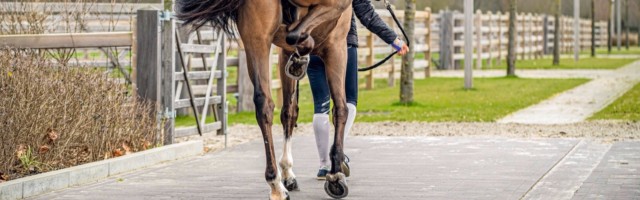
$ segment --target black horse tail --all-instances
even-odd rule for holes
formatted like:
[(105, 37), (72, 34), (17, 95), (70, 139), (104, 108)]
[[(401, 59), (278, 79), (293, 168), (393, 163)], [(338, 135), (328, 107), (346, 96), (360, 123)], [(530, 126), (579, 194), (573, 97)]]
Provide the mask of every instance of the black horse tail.
[(211, 21), (214, 28), (220, 28), (230, 35), (234, 35), (233, 26), (237, 21), (239, 8), (244, 4), (246, 0), (176, 0), (176, 17), (185, 22), (185, 25), (192, 24), (197, 28), (202, 26)]

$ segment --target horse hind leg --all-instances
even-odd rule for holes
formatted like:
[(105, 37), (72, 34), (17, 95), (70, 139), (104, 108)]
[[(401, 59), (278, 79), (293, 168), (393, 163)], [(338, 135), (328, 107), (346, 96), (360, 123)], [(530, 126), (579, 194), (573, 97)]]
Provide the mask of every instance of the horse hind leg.
[[(294, 129), (296, 126), (298, 115), (297, 94), (296, 96), (297, 85), (295, 80), (285, 78), (281, 80), (282, 84), (283, 98), (283, 105), (281, 115), (281, 120), (284, 130), (284, 149), (279, 164), (282, 170), (283, 182), (288, 191), (295, 191), (299, 190), (297, 183), (296, 177), (292, 169), (293, 168), (292, 147), (292, 137)], [(293, 53), (281, 51), (279, 56), (281, 69), (286, 62), (287, 58)], [(283, 70), (280, 69), (281, 77), (284, 77)]]
[[(249, 76), (254, 87), (254, 102), (256, 109), (256, 119), (261, 130), (263, 137), (266, 161), (265, 174), (265, 179), (270, 188), (270, 200), (282, 200), (289, 199), (288, 191), (283, 185), (281, 176), (277, 165), (273, 143), (272, 133), (273, 115), (275, 105), (272, 99), (271, 90), (270, 54), (270, 49), (273, 38), (269, 33), (275, 32), (279, 23), (279, 16), (276, 9), (264, 9), (277, 4), (277, 0), (273, 0), (256, 1), (246, 5), (239, 10), (238, 30), (245, 47)], [(261, 16), (255, 13), (261, 12)]]

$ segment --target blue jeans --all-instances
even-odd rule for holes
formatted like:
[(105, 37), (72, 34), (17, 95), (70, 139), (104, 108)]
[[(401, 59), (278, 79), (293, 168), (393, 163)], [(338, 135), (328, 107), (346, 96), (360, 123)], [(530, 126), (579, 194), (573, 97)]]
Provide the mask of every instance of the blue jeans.
[[(310, 58), (310, 62), (307, 71), (313, 96), (314, 106), (314, 113), (317, 114), (323, 113), (328, 114), (330, 110), (330, 89), (327, 80), (325, 68), (325, 64), (320, 57), (313, 55)], [(358, 81), (357, 48), (349, 46), (347, 50), (348, 56), (346, 70), (345, 84), (346, 102), (357, 106), (358, 92)]]

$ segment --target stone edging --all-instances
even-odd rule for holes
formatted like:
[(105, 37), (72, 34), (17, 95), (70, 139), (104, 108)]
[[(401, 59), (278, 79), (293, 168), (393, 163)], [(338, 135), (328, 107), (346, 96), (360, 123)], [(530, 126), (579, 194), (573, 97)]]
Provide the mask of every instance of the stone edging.
[(165, 146), (120, 157), (91, 163), (36, 175), (0, 183), (0, 199), (18, 199), (30, 197), (52, 191), (74, 186), (95, 182), (108, 177), (134, 170), (154, 165), (159, 163), (203, 154), (203, 141), (190, 141), (182, 143)]

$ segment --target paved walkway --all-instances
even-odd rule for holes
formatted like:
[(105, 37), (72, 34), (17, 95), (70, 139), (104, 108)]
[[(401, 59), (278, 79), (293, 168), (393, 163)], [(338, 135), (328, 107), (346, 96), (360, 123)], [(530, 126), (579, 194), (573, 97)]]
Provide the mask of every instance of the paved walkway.
[[(352, 176), (349, 180), (350, 194), (347, 199), (522, 199), (567, 199), (571, 198), (622, 199), (638, 199), (640, 195), (640, 158), (637, 154), (639, 143), (602, 144), (574, 139), (530, 139), (435, 137), (353, 137), (347, 141), (348, 153), (352, 160)], [(98, 183), (68, 189), (40, 196), (35, 199), (267, 199), (268, 188), (264, 181), (264, 156), (262, 142), (256, 141), (219, 152), (185, 160), (164, 164), (112, 178)], [(314, 180), (317, 164), (317, 157), (312, 136), (294, 137), (294, 170), (297, 174), (301, 191), (291, 193), (293, 199), (329, 199), (322, 188), (323, 182)], [(276, 147), (282, 147), (281, 143), (277, 142)], [(554, 180), (567, 180), (560, 183)], [(276, 148), (279, 153), (281, 148)]]
[(555, 96), (540, 103), (518, 111), (509, 115), (502, 119), (498, 120), (499, 123), (549, 124), (560, 124), (573, 123), (583, 121), (594, 114), (607, 106), (630, 89), (640, 81), (640, 60), (616, 70), (611, 73), (604, 73), (600, 76), (587, 83)]

